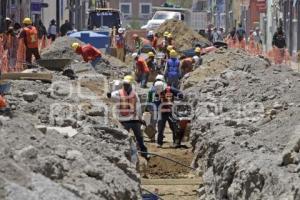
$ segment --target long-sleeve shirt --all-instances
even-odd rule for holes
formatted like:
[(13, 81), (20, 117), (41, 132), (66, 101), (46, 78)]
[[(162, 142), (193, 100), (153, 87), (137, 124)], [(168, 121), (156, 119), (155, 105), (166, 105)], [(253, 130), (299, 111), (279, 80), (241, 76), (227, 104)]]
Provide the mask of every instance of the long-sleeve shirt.
[(96, 48), (89, 44), (86, 45), (82, 46), (81, 46), (76, 49), (76, 53), (82, 55), (84, 61), (87, 62), (95, 60), (97, 57), (101, 57), (102, 56), (100, 50), (96, 49)]
[[(155, 109), (158, 110), (162, 102), (162, 99), (160, 98), (160, 94), (158, 94), (154, 86), (149, 90), (149, 91), (147, 95), (147, 103), (153, 103), (155, 105)], [(174, 101), (174, 97), (176, 96), (178, 97), (183, 96), (182, 92), (179, 90), (173, 87), (170, 87), (170, 91), (172, 94), (173, 95), (172, 102)], [(153, 111), (154, 107), (150, 105), (146, 107), (148, 108), (146, 109)], [(166, 88), (162, 93), (166, 93), (166, 89), (167, 90)]]
[[(134, 95), (135, 95), (136, 101), (136, 106), (135, 104), (136, 112), (135, 110), (136, 114), (134, 116), (126, 117), (126, 119), (123, 118), (119, 116), (115, 116), (120, 119), (118, 120), (123, 122), (127, 121), (131, 121), (140, 120), (142, 118), (141, 107), (140, 101), (139, 97), (136, 92), (132, 89), (132, 90), (129, 96)], [(120, 89), (111, 93), (111, 98), (116, 104), (114, 105), (118, 106), (118, 102), (119, 104), (121, 101)], [(120, 109), (117, 107), (116, 110)]]

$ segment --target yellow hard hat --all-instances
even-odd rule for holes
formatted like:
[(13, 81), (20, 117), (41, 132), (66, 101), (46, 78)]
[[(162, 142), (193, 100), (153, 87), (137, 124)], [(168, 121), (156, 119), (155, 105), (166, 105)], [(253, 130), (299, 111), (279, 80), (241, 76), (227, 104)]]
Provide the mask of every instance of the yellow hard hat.
[(80, 46), (80, 44), (76, 42), (74, 42), (71, 47), (75, 50)]
[(23, 24), (27, 25), (31, 25), (32, 23), (31, 19), (27, 17), (25, 19), (24, 17)]
[(172, 38), (172, 34), (170, 32), (167, 36), (168, 38)]
[(177, 56), (177, 52), (175, 50), (171, 50), (170, 53), (170, 57), (172, 58), (176, 58)]
[(155, 56), (153, 52), (151, 51), (149, 52), (148, 53), (148, 57), (154, 57)]
[(123, 80), (123, 84), (124, 83), (132, 84), (134, 81), (134, 80), (133, 76), (129, 75), (126, 75)]
[(201, 48), (200, 47), (196, 47), (195, 50), (196, 53), (201, 53)]
[(173, 50), (173, 46), (172, 45), (168, 45), (167, 48), (168, 52), (169, 51)]
[(164, 37), (167, 37), (169, 34), (169, 32), (167, 31), (164, 32)]

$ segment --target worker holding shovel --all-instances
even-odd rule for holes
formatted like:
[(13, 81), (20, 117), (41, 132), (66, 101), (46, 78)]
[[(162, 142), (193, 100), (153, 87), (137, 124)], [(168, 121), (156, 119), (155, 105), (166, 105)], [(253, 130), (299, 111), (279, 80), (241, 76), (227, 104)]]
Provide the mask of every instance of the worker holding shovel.
[(87, 62), (91, 62), (91, 65), (95, 68), (97, 64), (101, 61), (102, 57), (102, 53), (97, 49), (91, 45), (89, 44), (85, 45), (81, 45), (78, 43), (74, 43), (73, 42), (72, 47), (76, 53), (82, 56), (84, 61)]

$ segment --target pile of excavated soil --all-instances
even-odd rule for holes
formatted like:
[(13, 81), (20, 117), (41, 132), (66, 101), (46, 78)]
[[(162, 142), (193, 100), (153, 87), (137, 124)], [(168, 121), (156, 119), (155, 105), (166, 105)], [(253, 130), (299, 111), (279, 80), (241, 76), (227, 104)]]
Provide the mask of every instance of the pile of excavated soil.
[[(51, 45), (49, 48), (45, 49), (42, 53), (42, 58), (49, 59), (55, 59), (62, 58), (73, 59), (73, 65), (79, 66), (80, 65), (86, 65), (88, 64), (90, 69), (92, 69), (92, 67), (89, 63), (83, 63), (81, 56), (75, 53), (73, 49), (71, 47), (72, 43), (77, 42), (83, 45), (85, 44), (75, 38), (67, 37), (68, 36), (64, 37), (60, 37), (55, 40)], [(103, 52), (102, 58), (103, 58), (101, 62), (100, 61), (96, 67), (96, 71), (101, 74), (108, 76), (113, 76), (114, 73), (121, 77), (125, 74), (128, 73), (128, 69), (125, 63), (114, 57), (109, 55), (107, 55)]]
[(187, 26), (184, 22), (175, 20), (169, 20), (165, 22), (158, 28), (157, 32), (159, 35), (163, 35), (165, 31), (172, 33), (174, 40), (176, 49), (180, 51), (185, 51), (183, 50), (191, 49), (193, 45), (193, 43), (200, 44), (202, 45), (200, 46), (206, 46), (210, 45), (210, 42), (205, 38)]
[[(211, 67), (223, 69), (199, 78), (200, 82), (192, 84), (186, 91), (189, 101), (194, 108), (195, 112), (192, 131), (192, 142), (196, 155), (192, 164), (204, 172), (204, 185), (199, 191), (200, 199), (267, 199), (300, 199), (300, 180), (299, 176), (300, 170), (300, 113), (300, 74), (293, 71), (285, 66), (271, 66), (267, 60), (261, 58), (253, 57), (237, 51), (227, 51), (227, 52), (211, 54), (217, 60), (209, 62)], [(191, 79), (198, 79), (192, 75)]]
[(221, 74), (223, 71), (231, 67), (234, 67), (241, 64), (241, 63), (246, 64), (260, 65), (261, 63), (261, 59), (257, 59), (256, 57), (249, 57), (249, 56), (245, 51), (237, 49), (232, 49), (228, 50), (224, 49), (220, 48), (222, 49), (215, 50), (217, 51), (214, 53), (207, 54), (202, 57), (203, 59), (203, 64), (198, 68), (194, 71), (190, 73), (190, 76), (186, 79), (183, 80), (183, 84), (182, 85), (183, 89), (185, 89), (189, 88), (202, 81), (208, 77), (210, 77)]
[[(87, 73), (78, 80), (72, 81), (65, 77), (55, 75), (53, 84), (43, 83), (39, 81), (11, 81), (12, 86), (11, 91), (6, 97), (12, 108), (12, 113), (10, 117), (0, 116), (0, 199), (6, 200), (41, 199), (47, 200), (60, 199), (76, 200), (123, 199), (141, 199), (139, 181), (139, 176), (136, 171), (135, 165), (130, 162), (130, 140), (128, 134), (125, 130), (117, 128), (117, 124), (109, 117), (110, 111), (108, 104), (105, 100), (104, 82), (100, 82), (105, 78), (101, 75)], [(93, 81), (95, 88), (88, 85)]]

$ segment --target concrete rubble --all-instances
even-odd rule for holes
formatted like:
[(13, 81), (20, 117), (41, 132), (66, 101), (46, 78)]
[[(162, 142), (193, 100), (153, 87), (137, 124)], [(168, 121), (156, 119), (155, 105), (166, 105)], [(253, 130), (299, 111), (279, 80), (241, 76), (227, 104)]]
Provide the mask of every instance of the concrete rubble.
[(300, 75), (287, 67), (271, 65), (267, 59), (250, 56), (240, 50), (220, 50), (204, 57), (204, 65), (191, 74), (190, 78), (185, 81), (184, 86), (189, 102), (195, 111), (192, 134), (192, 139), (195, 155), (192, 165), (203, 172), (203, 187), (199, 188), (200, 199), (206, 200), (233, 199), (263, 199), (267, 200), (274, 199), (300, 200), (300, 178), (299, 174), (300, 164), (300, 123)]
[[(135, 165), (130, 162), (130, 138), (126, 131), (118, 128), (118, 124), (110, 118), (109, 103), (104, 101), (106, 93), (104, 85), (105, 76), (90, 69), (79, 75), (78, 80), (71, 80), (67, 77), (62, 76), (61, 72), (53, 72), (54, 78), (52, 84), (39, 81), (25, 81), (19, 80), (11, 81), (11, 91), (6, 97), (12, 109), (12, 116), (8, 117), (0, 116), (0, 199), (7, 200), (21, 200), (25, 199), (38, 200), (42, 199), (46, 200), (61, 199), (73, 200), (126, 199), (141, 199), (140, 178)], [(45, 58), (54, 58), (65, 57), (81, 60), (73, 54), (70, 46), (71, 41), (66, 38), (58, 38), (57, 43), (52, 44), (49, 50), (42, 55)], [(70, 68), (80, 64), (74, 61)], [(112, 64), (104, 61), (108, 68)], [(96, 88), (89, 87), (93, 83)], [(82, 64), (89, 68), (89, 64)]]

